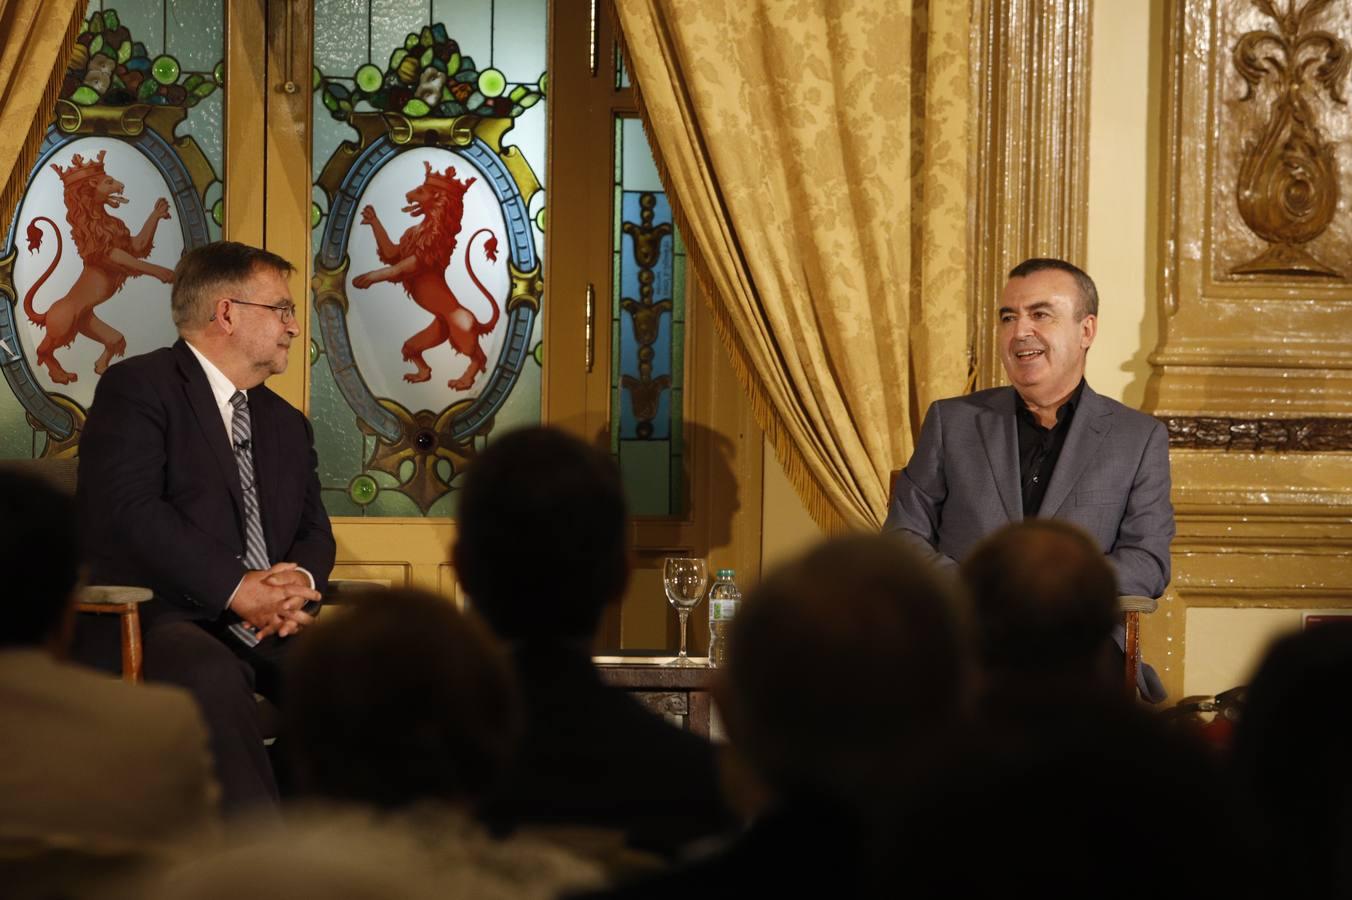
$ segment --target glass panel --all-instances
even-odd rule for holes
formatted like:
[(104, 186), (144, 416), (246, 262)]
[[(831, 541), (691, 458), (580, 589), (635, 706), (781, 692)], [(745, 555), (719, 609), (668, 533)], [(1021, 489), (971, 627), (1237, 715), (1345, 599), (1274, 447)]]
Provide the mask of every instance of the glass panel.
[(615, 50), (616, 89), (624, 89), (631, 86), (630, 76), (625, 62), (624, 55), (617, 42)]
[(685, 253), (639, 119), (616, 119), (615, 203), (612, 380), (612, 452), (619, 460), (632, 511), (637, 515), (662, 516), (683, 514), (682, 419), (683, 386)]
[[(119, 357), (143, 353), (171, 343), (177, 337), (168, 312), (172, 269), (184, 250), (218, 239), (223, 218), (223, 117), (220, 85), (224, 83), (224, 0), (126, 0), (117, 4), (91, 3), (60, 90), (57, 109), (0, 250), (0, 354), (7, 388), (0, 388), (0, 457), (75, 455), (85, 412), (102, 372)], [(109, 260), (115, 250), (127, 251), (131, 263)]]
[(315, 9), (313, 242), (316, 280), (310, 400), (326, 508), (335, 516), (449, 516), (454, 514), (461, 470), (498, 432), (540, 421), (541, 333), (546, 125), (547, 0), (439, 0), (417, 5), (398, 0), (318, 0)]

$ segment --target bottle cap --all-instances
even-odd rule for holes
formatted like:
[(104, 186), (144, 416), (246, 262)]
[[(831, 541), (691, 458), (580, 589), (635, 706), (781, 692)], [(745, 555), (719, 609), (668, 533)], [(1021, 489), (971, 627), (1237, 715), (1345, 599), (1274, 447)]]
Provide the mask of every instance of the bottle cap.
[(735, 576), (735, 570), (731, 568), (718, 569), (717, 578), (732, 580)]

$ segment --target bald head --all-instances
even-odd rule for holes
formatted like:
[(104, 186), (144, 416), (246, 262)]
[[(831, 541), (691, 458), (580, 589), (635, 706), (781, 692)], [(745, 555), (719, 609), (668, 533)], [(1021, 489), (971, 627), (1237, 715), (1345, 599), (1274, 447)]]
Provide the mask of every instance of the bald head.
[(1101, 550), (1088, 535), (1074, 526), (1053, 519), (1032, 519), (1007, 526), (983, 541), (961, 566), (975, 605), (980, 651), (988, 668), (1034, 671), (1073, 667), (1099, 660), (1117, 617), (1117, 589), (1115, 575)]

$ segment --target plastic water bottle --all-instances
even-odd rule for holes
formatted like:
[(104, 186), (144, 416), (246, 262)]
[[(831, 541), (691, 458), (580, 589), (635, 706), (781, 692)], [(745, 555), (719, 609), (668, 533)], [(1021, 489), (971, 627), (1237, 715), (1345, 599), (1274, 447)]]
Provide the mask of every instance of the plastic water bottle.
[(709, 652), (709, 666), (714, 667), (724, 667), (728, 660), (728, 637), (741, 600), (741, 593), (735, 582), (735, 570), (728, 568), (717, 571), (717, 578), (709, 593), (709, 625), (710, 629)]

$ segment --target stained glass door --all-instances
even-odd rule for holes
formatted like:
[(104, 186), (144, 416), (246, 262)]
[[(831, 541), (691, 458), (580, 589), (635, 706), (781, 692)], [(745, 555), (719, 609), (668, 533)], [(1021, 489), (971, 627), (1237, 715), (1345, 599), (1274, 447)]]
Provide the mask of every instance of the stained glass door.
[(544, 286), (547, 0), (448, 0), (415, 5), (399, 0), (367, 0), (366, 4), (317, 3), (315, 21), (312, 225), (315, 279), (310, 392), (325, 503), (332, 515), (356, 517), (453, 517), (463, 469), (497, 432), (540, 421), (541, 341), (539, 322)]
[(0, 393), (0, 458), (75, 456), (85, 413), (101, 374), (116, 360), (169, 344), (177, 337), (167, 309), (173, 265), (185, 250), (221, 237), (226, 213), (224, 174), (227, 126), (224, 109), (226, 10), (224, 0), (125, 0), (115, 3), (89, 2), (50, 124), (23, 192), (0, 246), (0, 367), (6, 382)]

